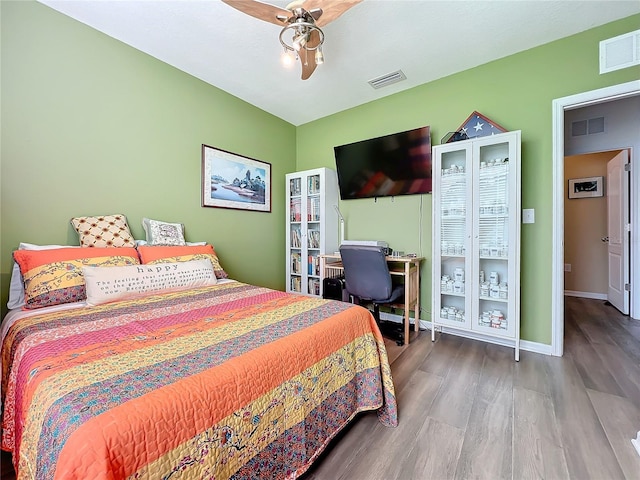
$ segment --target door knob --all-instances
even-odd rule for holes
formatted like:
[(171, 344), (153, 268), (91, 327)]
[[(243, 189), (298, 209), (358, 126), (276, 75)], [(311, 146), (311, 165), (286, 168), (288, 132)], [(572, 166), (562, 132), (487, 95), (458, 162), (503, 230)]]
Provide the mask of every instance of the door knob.
[(606, 237), (602, 237), (601, 240), (603, 242), (607, 243), (609, 241), (609, 237), (607, 235)]

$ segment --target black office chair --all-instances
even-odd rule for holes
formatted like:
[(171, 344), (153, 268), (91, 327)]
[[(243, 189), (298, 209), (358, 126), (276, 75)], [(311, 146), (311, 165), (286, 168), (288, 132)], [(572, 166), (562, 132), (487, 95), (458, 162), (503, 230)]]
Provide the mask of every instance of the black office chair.
[[(344, 245), (340, 247), (340, 252), (344, 269), (345, 283), (346, 290), (353, 299), (354, 303), (363, 304), (372, 304), (374, 317), (381, 330), (388, 330), (382, 328), (379, 309), (380, 305), (389, 305), (403, 300), (404, 292), (404, 285), (393, 285), (384, 251), (381, 247), (352, 245)], [(400, 331), (400, 339), (395, 341), (400, 345), (404, 344), (403, 330)]]

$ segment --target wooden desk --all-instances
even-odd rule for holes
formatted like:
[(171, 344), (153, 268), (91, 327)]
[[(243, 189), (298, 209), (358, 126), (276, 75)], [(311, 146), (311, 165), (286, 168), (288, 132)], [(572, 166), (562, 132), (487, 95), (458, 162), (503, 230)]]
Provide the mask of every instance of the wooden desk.
[[(424, 257), (401, 257), (387, 256), (386, 258), (389, 266), (390, 274), (404, 277), (405, 290), (404, 301), (402, 305), (404, 309), (404, 345), (409, 344), (410, 321), (410, 311), (414, 311), (415, 321), (414, 329), (417, 333), (419, 329), (420, 303), (420, 262), (424, 260)], [(344, 270), (339, 253), (320, 255), (320, 269), (321, 281), (325, 278), (335, 278), (343, 276)]]

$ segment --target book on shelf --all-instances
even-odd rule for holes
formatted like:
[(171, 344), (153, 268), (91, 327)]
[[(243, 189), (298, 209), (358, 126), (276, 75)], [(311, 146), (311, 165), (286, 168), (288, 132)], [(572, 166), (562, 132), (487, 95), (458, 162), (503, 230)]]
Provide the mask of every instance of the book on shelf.
[(290, 238), (291, 242), (291, 247), (296, 248), (300, 248), (301, 246), (301, 233), (299, 228), (297, 228), (291, 230)]
[(299, 198), (297, 199), (291, 199), (290, 202), (290, 220), (294, 222), (298, 222), (301, 221), (301, 202)]
[(307, 184), (309, 194), (317, 194), (320, 190), (320, 176), (318, 175), (313, 175), (308, 178), (308, 186)]
[(307, 220), (316, 222), (320, 220), (320, 197), (311, 197), (307, 199)]
[(316, 278), (312, 278), (308, 280), (308, 293), (311, 294), (316, 295), (320, 295), (320, 280)]
[(308, 230), (307, 235), (307, 246), (310, 248), (319, 248), (320, 246), (320, 231), (316, 230)]
[(293, 196), (297, 196), (301, 195), (301, 178), (295, 178), (290, 180), (290, 195)]
[(297, 273), (297, 274), (301, 273), (301, 254), (295, 252), (291, 254), (291, 265), (292, 273)]

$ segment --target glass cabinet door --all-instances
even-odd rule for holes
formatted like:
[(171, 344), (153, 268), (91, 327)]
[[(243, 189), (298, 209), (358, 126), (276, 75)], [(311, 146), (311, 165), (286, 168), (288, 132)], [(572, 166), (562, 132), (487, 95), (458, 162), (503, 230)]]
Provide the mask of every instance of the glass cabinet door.
[(477, 309), (473, 319), (472, 329), (512, 337), (516, 334), (513, 320), (515, 316), (514, 306), (513, 285), (510, 279), (515, 279), (516, 232), (519, 228), (516, 183), (513, 178), (510, 158), (515, 158), (508, 138), (499, 143), (478, 141), (474, 147), (477, 160), (474, 170), (474, 176), (476, 183), (474, 190), (474, 217), (477, 219), (474, 226), (474, 246), (475, 270), (478, 276)]
[(454, 145), (450, 150), (442, 152), (436, 161), (439, 174), (436, 180), (438, 191), (435, 220), (439, 225), (435, 229), (440, 250), (439, 263), (433, 267), (439, 270), (439, 282), (432, 287), (440, 292), (436, 297), (436, 312), (442, 324), (466, 328), (470, 328), (471, 314), (470, 292), (467, 291), (467, 279), (470, 274), (471, 262), (468, 257), (472, 246), (470, 240), (472, 229), (469, 212), (471, 201), (471, 179), (472, 169), (470, 148), (461, 148)]

